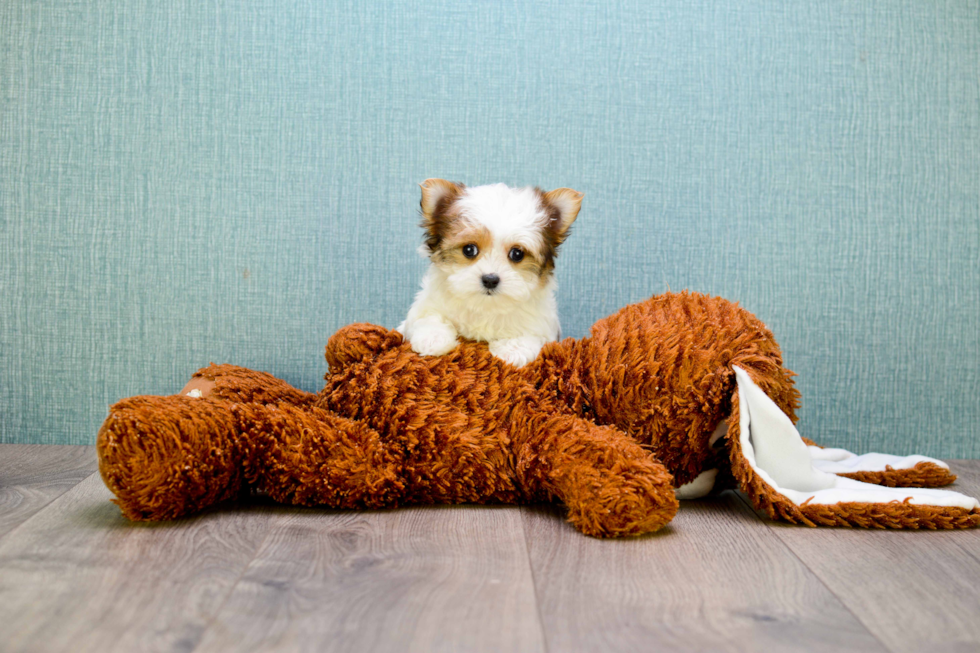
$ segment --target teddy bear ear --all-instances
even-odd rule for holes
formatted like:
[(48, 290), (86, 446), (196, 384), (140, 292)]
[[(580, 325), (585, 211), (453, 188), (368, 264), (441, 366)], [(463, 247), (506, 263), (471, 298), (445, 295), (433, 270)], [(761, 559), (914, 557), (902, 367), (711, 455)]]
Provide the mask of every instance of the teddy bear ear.
[(423, 216), (427, 219), (431, 219), (441, 201), (445, 199), (451, 199), (461, 194), (465, 187), (463, 184), (447, 181), (443, 179), (434, 178), (430, 178), (420, 184), (422, 194), (421, 201), (421, 208)]
[(581, 207), (581, 202), (584, 196), (582, 193), (569, 188), (559, 188), (554, 190), (544, 193), (542, 197), (547, 204), (557, 209), (560, 219), (558, 224), (554, 226), (557, 232), (562, 235), (566, 233), (576, 218)]

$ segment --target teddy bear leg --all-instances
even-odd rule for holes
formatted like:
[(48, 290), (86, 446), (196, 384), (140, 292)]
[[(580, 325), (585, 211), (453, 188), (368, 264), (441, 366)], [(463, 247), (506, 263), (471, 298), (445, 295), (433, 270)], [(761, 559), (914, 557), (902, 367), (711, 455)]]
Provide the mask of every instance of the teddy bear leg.
[(672, 475), (664, 466), (627, 435), (612, 427), (598, 426), (589, 421), (571, 416), (526, 421), (528, 438), (517, 447), (517, 472), (529, 494), (559, 499), (567, 508), (569, 521), (584, 534), (599, 537), (629, 536), (655, 531), (670, 521), (676, 513), (679, 505), (674, 493)]
[(371, 508), (394, 507), (404, 498), (403, 453), (390, 446), (372, 429), (365, 424), (316, 407), (298, 407), (288, 404), (263, 404), (252, 403), (236, 407), (248, 427), (241, 440), (246, 478), (251, 486), (281, 503), (342, 508)]
[(179, 394), (195, 398), (223, 399), (239, 403), (257, 402), (262, 403), (285, 402), (296, 405), (307, 405), (315, 399), (317, 395), (299, 390), (270, 374), (228, 364), (212, 365), (197, 371)]
[(126, 517), (133, 520), (165, 520), (191, 514), (211, 505), (238, 495), (243, 489), (241, 450), (238, 444), (238, 421), (228, 402), (177, 396), (139, 396), (123, 400), (113, 405), (97, 436), (97, 449), (101, 476)]
[(165, 520), (185, 516), (253, 489), (283, 503), (351, 508), (395, 506), (403, 495), (401, 456), (387, 447), (376, 432), (365, 425), (318, 408), (298, 407), (291, 404), (234, 403), (220, 398), (140, 396), (115, 403), (100, 430), (97, 439), (100, 473), (125, 516), (133, 520)]

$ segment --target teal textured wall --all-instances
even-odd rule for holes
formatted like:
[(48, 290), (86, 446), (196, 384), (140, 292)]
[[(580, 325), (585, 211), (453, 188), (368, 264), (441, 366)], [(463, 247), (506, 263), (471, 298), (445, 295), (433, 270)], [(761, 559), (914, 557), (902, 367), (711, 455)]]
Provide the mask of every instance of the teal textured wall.
[(418, 182), (433, 175), (463, 181), (575, 187), (586, 195), (583, 211), (559, 261), (560, 305), (566, 334), (583, 335), (594, 320), (629, 302), (666, 290), (689, 288), (738, 300), (773, 328), (804, 395), (802, 433), (832, 445), (953, 457), (980, 456), (980, 4), (976, 2), (878, 2), (682, 0), (609, 4), (568, 0), (522, 3), (67, 0), (63, 2), (4, 2), (0, 8), (0, 438), (4, 442), (91, 443), (109, 403), (131, 394), (175, 392), (194, 369), (215, 360), (267, 370), (309, 391), (321, 387), (324, 343), (335, 328), (359, 320), (395, 326), (407, 310), (425, 265), (416, 254)]

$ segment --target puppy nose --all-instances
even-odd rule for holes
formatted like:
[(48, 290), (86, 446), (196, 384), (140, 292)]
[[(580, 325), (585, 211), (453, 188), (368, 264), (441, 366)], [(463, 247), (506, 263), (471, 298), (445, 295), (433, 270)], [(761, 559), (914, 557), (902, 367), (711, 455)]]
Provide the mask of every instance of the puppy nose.
[(486, 274), (481, 277), (482, 285), (487, 289), (493, 289), (499, 285), (500, 279), (498, 275), (494, 274)]

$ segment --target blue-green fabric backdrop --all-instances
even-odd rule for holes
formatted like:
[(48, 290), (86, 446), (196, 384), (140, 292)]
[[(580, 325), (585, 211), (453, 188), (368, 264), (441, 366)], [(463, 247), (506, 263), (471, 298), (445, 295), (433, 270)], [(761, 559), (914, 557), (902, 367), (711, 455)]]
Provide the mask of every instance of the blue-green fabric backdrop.
[(74, 0), (51, 2), (9, 0), (0, 5), (0, 441), (91, 444), (109, 403), (132, 394), (175, 392), (195, 369), (214, 360), (267, 370), (307, 390), (319, 389), (324, 371), (323, 346), (334, 329), (357, 320), (395, 326), (407, 310), (426, 263), (416, 254), (418, 182), (426, 178), (574, 187), (587, 196), (575, 230), (558, 261), (561, 315), (567, 335), (583, 335), (595, 319), (656, 292), (688, 288), (738, 300), (773, 328), (804, 395), (801, 431), (829, 445), (951, 457), (980, 456), (980, 6), (976, 1), (879, 2), (699, 0), (617, 3), (550, 0), (538, 3)]

